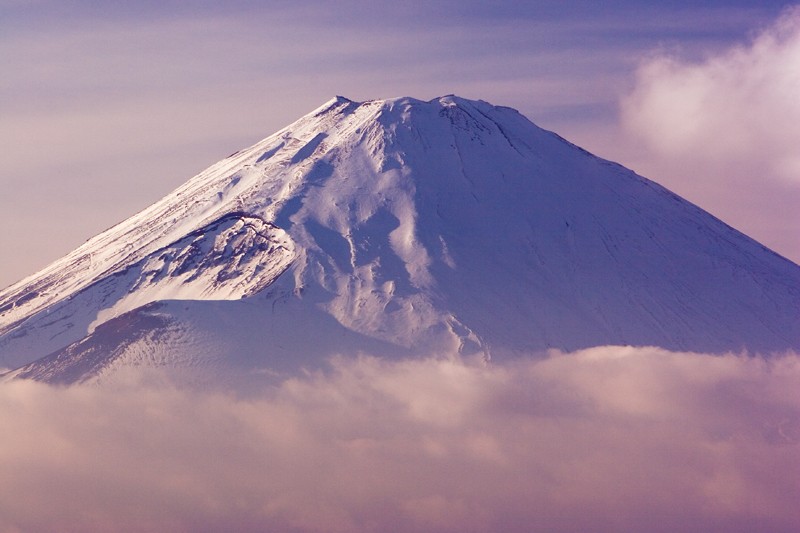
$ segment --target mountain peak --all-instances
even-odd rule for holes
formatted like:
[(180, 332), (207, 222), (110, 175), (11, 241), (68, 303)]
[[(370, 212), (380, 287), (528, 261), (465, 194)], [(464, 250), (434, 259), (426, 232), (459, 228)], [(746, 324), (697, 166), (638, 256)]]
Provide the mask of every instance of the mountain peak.
[[(109, 332), (123, 332), (114, 360), (123, 360), (145, 344), (168, 358), (187, 351), (171, 341), (153, 348), (148, 332), (124, 334), (126, 323), (151, 323), (135, 313), (168, 313), (165, 339), (180, 330), (218, 346), (215, 357), (229, 351), (281, 359), (351, 351), (368, 347), (385, 354), (449, 354), (503, 357), (555, 348), (570, 350), (602, 344), (658, 345), (667, 348), (717, 352), (741, 349), (771, 351), (800, 346), (800, 269), (676, 195), (622, 167), (588, 154), (552, 133), (538, 128), (515, 110), (449, 95), (426, 101), (405, 97), (357, 102), (338, 96), (282, 130), (210, 167), (149, 208), (96, 237), (46, 269), (0, 293), (0, 364), (17, 367), (47, 356), (50, 366), (68, 358), (72, 365), (92, 344), (96, 332), (109, 347)], [(216, 325), (223, 322), (238, 335), (258, 340), (245, 346)], [(329, 334), (311, 346), (305, 338), (309, 329)], [(250, 324), (259, 333), (239, 331), (237, 324)], [(229, 304), (201, 305), (203, 300), (222, 300)], [(280, 349), (264, 335), (280, 338)], [(205, 313), (221, 313), (222, 318), (210, 320)]]

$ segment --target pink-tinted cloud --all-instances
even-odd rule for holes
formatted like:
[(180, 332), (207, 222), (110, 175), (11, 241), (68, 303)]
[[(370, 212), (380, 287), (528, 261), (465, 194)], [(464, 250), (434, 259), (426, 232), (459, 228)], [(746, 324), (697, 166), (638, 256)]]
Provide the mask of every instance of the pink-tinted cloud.
[(730, 160), (759, 161), (772, 176), (800, 183), (800, 155), (797, 151), (797, 140), (800, 136), (800, 102), (797, 97), (800, 86), (800, 8), (790, 11), (746, 46), (738, 46), (698, 63), (686, 62), (668, 55), (658, 56), (645, 63), (639, 71), (635, 91), (624, 101), (623, 110), (627, 125), (665, 156), (685, 157), (726, 162)]
[(751, 41), (710, 56), (699, 62), (684, 60), (669, 54), (658, 55), (645, 62), (638, 71), (634, 90), (622, 101), (622, 120), (629, 133), (642, 141), (650, 159), (641, 169), (718, 215), (795, 260), (800, 257), (797, 207), (800, 203), (800, 153), (797, 148), (800, 137), (800, 29), (800, 7), (786, 11), (779, 20), (753, 37)]
[(655, 348), (600, 347), (575, 353), (485, 367), (438, 359), (392, 362), (366, 357), (334, 361), (331, 371), (291, 379), (262, 394), (248, 398), (131, 384), (111, 390), (97, 387), (55, 388), (27, 381), (0, 385), (0, 531), (576, 531), (796, 531), (799, 525), (800, 469), (800, 357), (794, 354), (771, 359), (666, 352)]

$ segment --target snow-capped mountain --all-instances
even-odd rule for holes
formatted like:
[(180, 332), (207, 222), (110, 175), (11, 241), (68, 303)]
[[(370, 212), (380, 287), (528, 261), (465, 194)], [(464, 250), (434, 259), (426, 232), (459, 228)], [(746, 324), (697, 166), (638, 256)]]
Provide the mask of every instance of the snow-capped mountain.
[(671, 349), (770, 352), (800, 347), (800, 268), (662, 187), (618, 165), (596, 157), (533, 124), (513, 109), (447, 96), (424, 102), (407, 97), (358, 103), (338, 97), (270, 137), (215, 164), (149, 208), (101, 234), (42, 271), (0, 292), (0, 366), (19, 369), (11, 374), (63, 382), (104, 378), (127, 366), (167, 366), (214, 371), (232, 365), (250, 370), (279, 371), (338, 353), (366, 352), (394, 357), (442, 353), (494, 357), (612, 344), (655, 345)]

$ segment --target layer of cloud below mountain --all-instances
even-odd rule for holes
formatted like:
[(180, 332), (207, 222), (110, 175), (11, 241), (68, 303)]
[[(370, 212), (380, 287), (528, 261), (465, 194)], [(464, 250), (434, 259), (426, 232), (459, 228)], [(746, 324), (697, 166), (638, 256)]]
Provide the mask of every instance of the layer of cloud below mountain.
[(248, 396), (184, 390), (154, 384), (144, 375), (113, 387), (79, 386), (64, 389), (21, 380), (0, 385), (0, 531), (391, 531), (796, 531), (800, 523), (798, 507), (800, 470), (800, 356), (792, 354), (770, 358), (669, 352), (655, 348), (602, 347), (499, 365), (480, 366), (434, 358), (394, 363), (366, 356), (333, 360), (329, 368), (289, 379), (257, 394)]

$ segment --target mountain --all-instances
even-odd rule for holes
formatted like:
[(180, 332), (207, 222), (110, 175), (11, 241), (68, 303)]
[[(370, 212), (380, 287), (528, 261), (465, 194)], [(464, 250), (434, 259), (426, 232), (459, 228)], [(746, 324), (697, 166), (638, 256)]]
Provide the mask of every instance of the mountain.
[(235, 368), (247, 374), (282, 372), (337, 354), (370, 353), (394, 358), (434, 354), (498, 358), (608, 344), (655, 345), (674, 350), (773, 352), (800, 347), (800, 268), (664, 188), (614, 163), (600, 159), (534, 124), (513, 109), (447, 95), (427, 102), (407, 98), (354, 102), (340, 96), (264, 140), (213, 165), (147, 209), (99, 235), (40, 272), (0, 292), (0, 365), (17, 369), (9, 375), (66, 383), (110, 378), (125, 367), (158, 367), (203, 379)]

